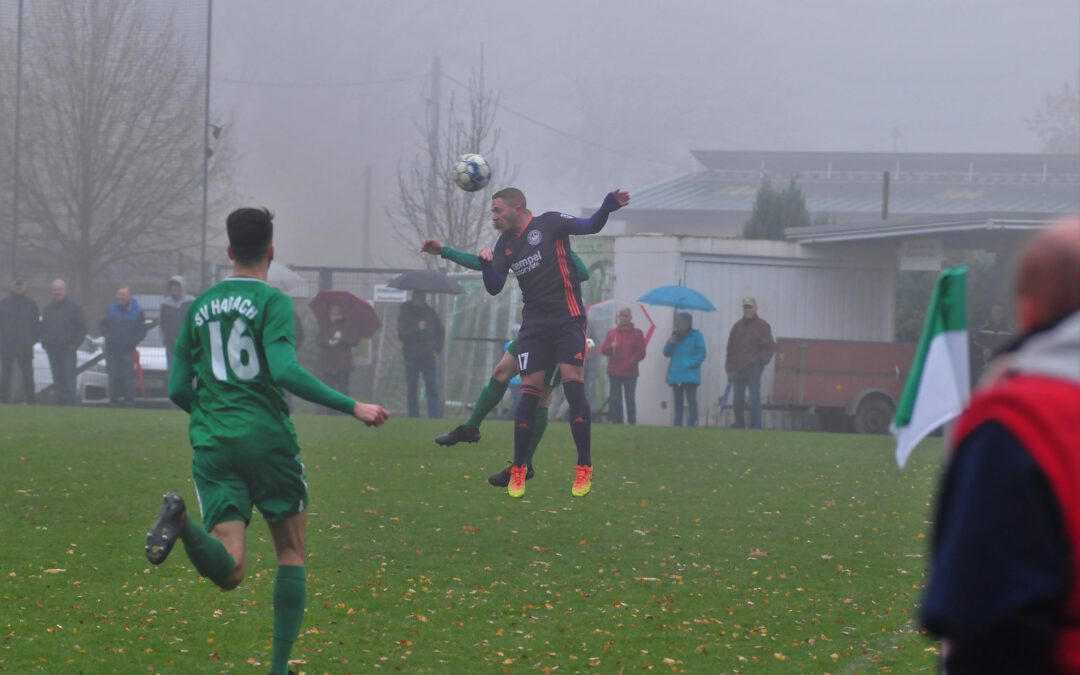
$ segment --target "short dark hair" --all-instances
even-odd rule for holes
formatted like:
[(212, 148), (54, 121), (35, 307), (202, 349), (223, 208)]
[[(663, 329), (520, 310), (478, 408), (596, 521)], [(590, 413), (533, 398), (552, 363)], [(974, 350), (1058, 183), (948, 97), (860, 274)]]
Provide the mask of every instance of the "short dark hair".
[(260, 262), (265, 258), (273, 239), (273, 214), (266, 208), (243, 207), (233, 211), (227, 218), (226, 225), (228, 237), (234, 259), (237, 263), (248, 265)]
[(508, 187), (500, 190), (492, 195), (492, 200), (497, 198), (502, 199), (510, 206), (515, 206), (519, 205), (524, 208), (528, 207), (525, 195), (520, 189), (512, 187)]

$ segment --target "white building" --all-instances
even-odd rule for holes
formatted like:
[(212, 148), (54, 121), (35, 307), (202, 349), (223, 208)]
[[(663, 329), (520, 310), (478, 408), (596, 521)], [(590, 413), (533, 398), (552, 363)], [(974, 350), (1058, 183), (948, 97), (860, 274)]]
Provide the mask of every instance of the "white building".
[[(717, 308), (716, 312), (694, 312), (694, 326), (703, 332), (710, 355), (703, 365), (703, 381), (698, 393), (701, 425), (716, 424), (717, 402), (728, 380), (724, 368), (727, 339), (732, 325), (742, 316), (741, 299), (752, 295), (758, 302), (760, 315), (771, 324), (774, 336), (831, 339), (891, 341), (894, 333), (896, 254), (892, 248), (848, 247), (811, 248), (785, 242), (657, 235), (619, 236), (613, 239), (614, 297), (634, 299), (659, 286), (680, 282), (706, 295)], [(666, 383), (667, 360), (661, 352), (672, 326), (675, 310), (659, 307), (648, 308), (658, 327), (641, 367), (637, 390), (638, 421), (642, 424), (663, 425), (672, 423), (671, 392)], [(770, 396), (773, 373), (771, 363), (762, 378), (763, 401)]]

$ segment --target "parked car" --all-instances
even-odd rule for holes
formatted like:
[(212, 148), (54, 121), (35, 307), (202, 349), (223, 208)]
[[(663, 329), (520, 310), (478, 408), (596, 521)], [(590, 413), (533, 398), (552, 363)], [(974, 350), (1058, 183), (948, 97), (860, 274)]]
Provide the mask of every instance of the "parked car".
[[(166, 352), (159, 326), (153, 325), (136, 350), (136, 370), (137, 374), (135, 400), (142, 403), (163, 404), (168, 402), (168, 376)], [(80, 375), (78, 386), (79, 400), (84, 403), (107, 403), (109, 399), (108, 388), (108, 377), (104, 359)]]
[[(53, 384), (52, 373), (47, 354), (40, 343), (35, 343), (32, 363), (34, 373), (35, 391), (39, 393)], [(87, 336), (76, 350), (76, 360), (77, 368), (81, 368), (89, 361), (100, 354), (102, 350), (100, 339), (93, 339)], [(82, 381), (87, 372), (83, 371), (77, 375), (76, 386), (78, 400), (82, 400), (83, 385)]]

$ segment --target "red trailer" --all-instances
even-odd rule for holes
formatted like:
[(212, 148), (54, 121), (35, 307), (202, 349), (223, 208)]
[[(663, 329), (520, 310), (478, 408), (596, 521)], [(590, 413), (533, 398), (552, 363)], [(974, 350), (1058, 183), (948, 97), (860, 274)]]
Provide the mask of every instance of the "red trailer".
[(839, 431), (851, 426), (859, 433), (887, 433), (913, 361), (916, 348), (914, 343), (895, 343), (779, 338), (777, 342), (775, 373), (771, 402), (774, 407), (814, 410), (823, 429)]

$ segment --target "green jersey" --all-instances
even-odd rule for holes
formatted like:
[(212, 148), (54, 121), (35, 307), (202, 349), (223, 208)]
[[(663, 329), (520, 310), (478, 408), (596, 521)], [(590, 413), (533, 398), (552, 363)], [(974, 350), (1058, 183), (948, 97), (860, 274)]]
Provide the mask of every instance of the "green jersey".
[(288, 296), (260, 280), (247, 277), (230, 277), (208, 289), (192, 303), (175, 346), (175, 356), (190, 364), (196, 381), (195, 398), (190, 411), (189, 436), (193, 447), (229, 452), (280, 451), (299, 452), (295, 429), (291, 421), (283, 390), (273, 381), (266, 353), (266, 347), (282, 341), (295, 347), (294, 305)]

